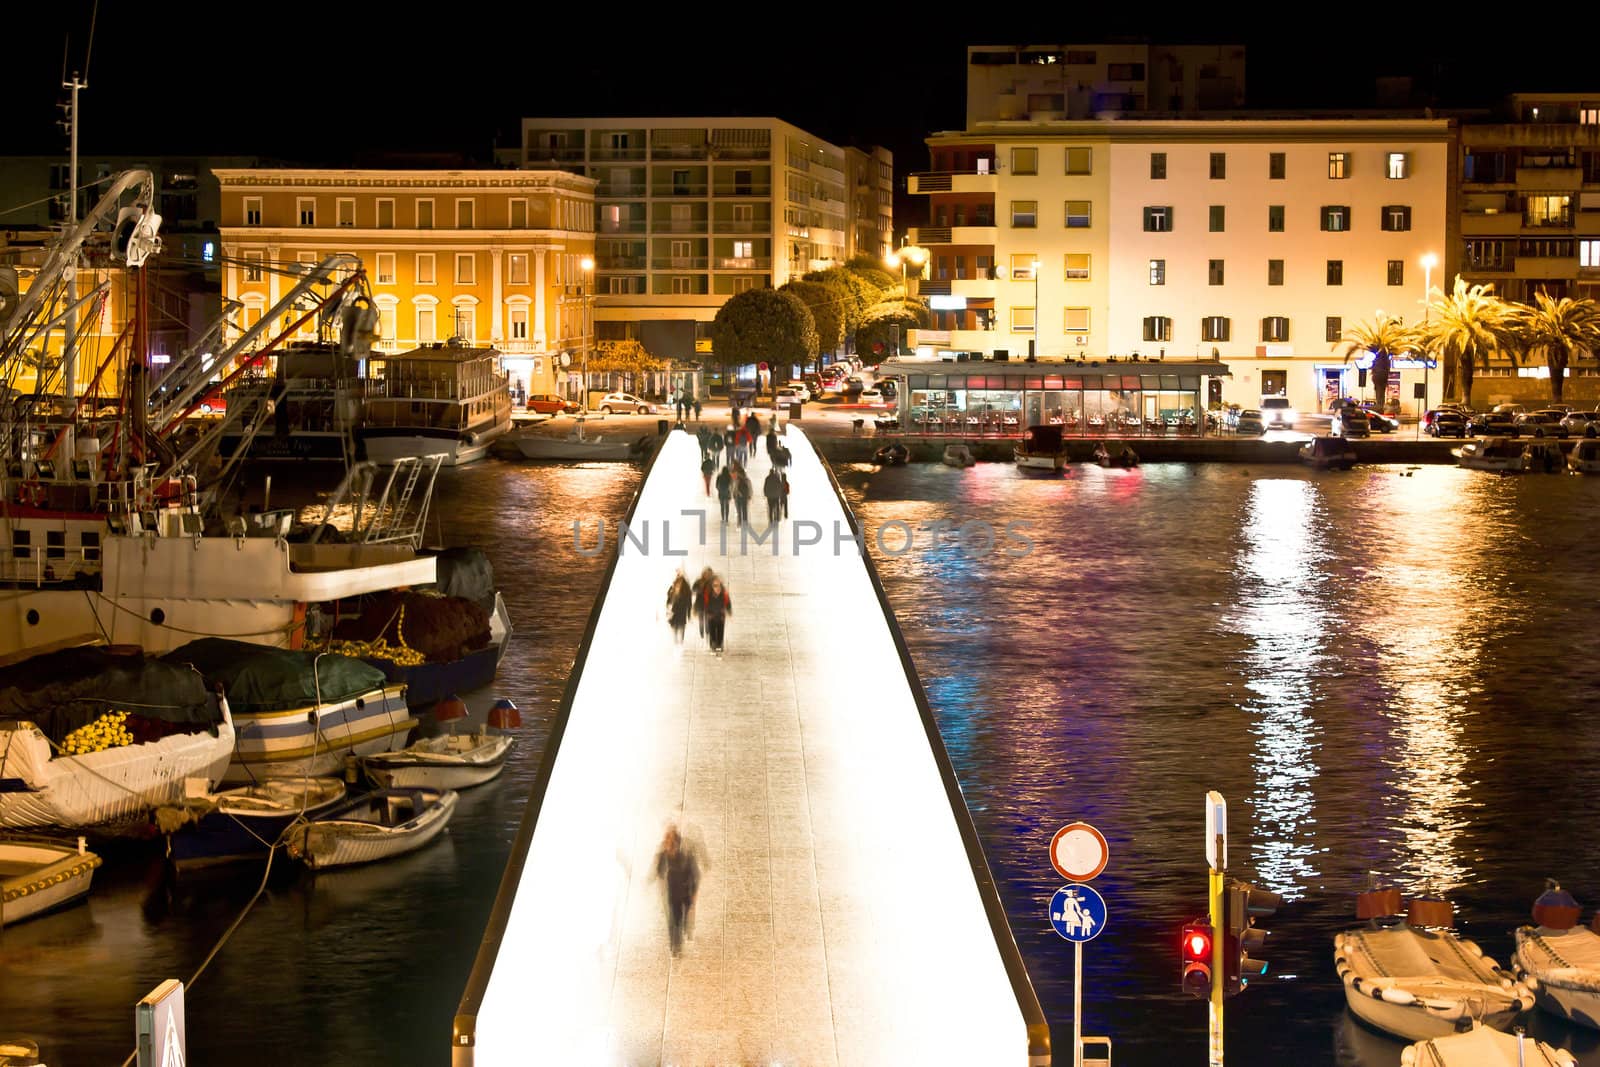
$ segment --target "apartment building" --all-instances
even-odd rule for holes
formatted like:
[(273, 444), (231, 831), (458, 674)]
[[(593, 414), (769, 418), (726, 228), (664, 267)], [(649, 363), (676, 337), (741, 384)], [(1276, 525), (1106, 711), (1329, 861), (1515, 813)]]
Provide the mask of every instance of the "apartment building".
[(1162, 45), (1128, 42), (1068, 45), (993, 45), (968, 47), (966, 129), (993, 122), (1038, 122), (1170, 112), (1187, 113), (1237, 109), (1245, 105), (1246, 49), (1240, 45)]
[(243, 306), (236, 327), (249, 327), (293, 286), (295, 274), (335, 253), (355, 254), (362, 261), (380, 317), (380, 347), (401, 351), (459, 336), (470, 344), (499, 348), (512, 383), (531, 392), (567, 391), (560, 355), (578, 356), (586, 340), (585, 309), (593, 275), (582, 264), (594, 256), (594, 180), (559, 170), (339, 170), (233, 168), (216, 170), (222, 193), (221, 235), (226, 256), (223, 293)]
[(636, 338), (658, 358), (691, 359), (709, 346), (709, 327), (717, 311), (731, 295), (751, 288), (779, 286), (808, 272), (841, 263), (854, 251), (888, 250), (892, 228), (892, 155), (873, 148), (853, 171), (848, 152), (777, 118), (678, 118), (524, 118), (518, 162), (521, 167), (567, 170), (596, 180), (593, 226), (597, 261), (595, 328), (599, 339)]

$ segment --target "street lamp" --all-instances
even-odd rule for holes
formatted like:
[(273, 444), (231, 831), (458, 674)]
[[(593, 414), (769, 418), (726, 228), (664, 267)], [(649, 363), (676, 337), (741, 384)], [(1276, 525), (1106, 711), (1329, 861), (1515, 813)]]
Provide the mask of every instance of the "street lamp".
[(1033, 259), (1032, 264), (1034, 295), (1034, 318), (1033, 335), (1029, 340), (1029, 358), (1036, 358), (1037, 341), (1040, 330), (1041, 312), (1039, 301), (1039, 281), (1040, 263), (1039, 259)]
[[(1425, 285), (1424, 298), (1424, 327), (1431, 321), (1431, 271), (1437, 263), (1437, 256), (1429, 251), (1421, 257), (1420, 263), (1424, 270)], [(1420, 428), (1427, 409), (1428, 401), (1429, 358), (1426, 349), (1422, 353), (1424, 368), (1424, 392), (1422, 406), (1418, 419), (1418, 436), (1420, 436)]]
[[(928, 250), (919, 246), (907, 244), (907, 237), (902, 237), (901, 246), (897, 251), (889, 253), (885, 258), (885, 264), (892, 270), (898, 267), (902, 273), (903, 286), (908, 299), (917, 295), (917, 286), (913, 285), (914, 280), (919, 281), (929, 256)], [(893, 327), (894, 347), (893, 356), (900, 356), (900, 326), (896, 322)]]
[(581, 308), (582, 318), (581, 328), (582, 334), (582, 361), (581, 406), (583, 413), (587, 414), (587, 399), (588, 391), (587, 362), (591, 341), (592, 293), (593, 273), (596, 262), (590, 257), (584, 257), (579, 264), (585, 278), (581, 292), (582, 304)]

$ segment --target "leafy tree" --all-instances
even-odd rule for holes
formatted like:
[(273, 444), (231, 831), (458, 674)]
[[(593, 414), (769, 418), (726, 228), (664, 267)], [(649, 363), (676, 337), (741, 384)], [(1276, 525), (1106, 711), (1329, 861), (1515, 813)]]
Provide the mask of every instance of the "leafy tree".
[(1562, 401), (1565, 373), (1568, 365), (1575, 353), (1593, 355), (1600, 343), (1600, 306), (1592, 299), (1553, 298), (1541, 290), (1536, 293), (1536, 306), (1519, 310), (1518, 315), (1522, 346), (1528, 352), (1542, 351), (1549, 369), (1552, 403), (1558, 403)]
[(1380, 407), (1386, 402), (1394, 357), (1421, 348), (1421, 339), (1417, 328), (1407, 327), (1399, 317), (1387, 317), (1357, 324), (1344, 332), (1343, 339), (1336, 350), (1343, 350), (1346, 363), (1359, 353), (1372, 352), (1371, 376)]
[(778, 291), (792, 293), (803, 302), (811, 313), (817, 337), (817, 347), (813, 355), (820, 369), (820, 353), (835, 351), (843, 342), (845, 304), (851, 297), (836, 284), (801, 280), (787, 282)]
[(851, 258), (844, 266), (844, 270), (861, 278), (877, 288), (880, 292), (904, 284), (902, 279), (886, 269), (884, 263), (871, 255), (861, 253)]
[(856, 347), (863, 360), (874, 363), (880, 362), (893, 354), (897, 338), (903, 351), (908, 329), (931, 328), (933, 319), (930, 310), (918, 300), (890, 300), (878, 303), (868, 310), (856, 332)]
[(588, 360), (588, 371), (624, 375), (628, 380), (627, 388), (634, 388), (633, 383), (642, 375), (667, 369), (668, 362), (651, 355), (637, 339), (603, 340), (597, 343)]
[(867, 310), (881, 299), (881, 290), (859, 275), (838, 266), (819, 272), (811, 272), (804, 275), (802, 280), (819, 282), (833, 286), (841, 291), (844, 332), (847, 338), (854, 336)]
[(1459, 395), (1462, 402), (1470, 404), (1473, 379), (1477, 365), (1486, 362), (1493, 351), (1504, 351), (1514, 359), (1520, 359), (1517, 331), (1518, 312), (1493, 294), (1493, 284), (1469, 285), (1457, 274), (1451, 293), (1441, 296), (1430, 305), (1431, 319), (1420, 328), (1427, 348), (1440, 356), (1444, 373), (1445, 396)]
[[(764, 288), (747, 290), (733, 296), (719, 310), (712, 324), (713, 358), (718, 364), (731, 371), (743, 364), (766, 362), (775, 367), (781, 364), (805, 364), (817, 350), (816, 332), (811, 313), (804, 302), (792, 292)], [(778, 379), (775, 372), (771, 378), (775, 394)]]

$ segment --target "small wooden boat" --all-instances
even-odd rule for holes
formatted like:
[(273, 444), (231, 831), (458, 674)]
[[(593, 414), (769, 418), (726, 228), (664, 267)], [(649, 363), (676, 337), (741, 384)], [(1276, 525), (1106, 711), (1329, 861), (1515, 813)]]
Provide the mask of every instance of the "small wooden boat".
[(589, 436), (585, 434), (584, 421), (581, 417), (576, 420), (574, 429), (563, 438), (534, 430), (518, 432), (510, 438), (524, 457), (532, 459), (575, 461), (627, 461), (636, 455), (636, 442), (601, 436)]
[(1066, 450), (1062, 437), (1062, 427), (1057, 425), (1032, 425), (1025, 430), (1022, 439), (1013, 449), (1014, 461), (1020, 469), (1059, 471), (1065, 466)]
[(1464, 468), (1509, 473), (1516, 473), (1524, 470), (1524, 453), (1520, 443), (1504, 437), (1490, 437), (1466, 442), (1452, 452), (1458, 459), (1458, 465)]
[(975, 459), (967, 445), (963, 444), (951, 444), (946, 446), (942, 460), (944, 464), (954, 467), (963, 468), (974, 465)]
[(1357, 915), (1372, 920), (1369, 926), (1335, 936), (1335, 961), (1350, 1010), (1367, 1025), (1413, 1042), (1448, 1036), (1475, 1024), (1505, 1029), (1517, 1014), (1533, 1005), (1533, 994), (1472, 942), (1450, 933), (1450, 905), (1444, 901), (1412, 900), (1404, 922), (1380, 926), (1377, 920), (1399, 912), (1399, 890), (1385, 890), (1362, 894)]
[(277, 844), (285, 829), (298, 818), (311, 818), (345, 799), (347, 789), (342, 779), (326, 777), (272, 779), (206, 796), (157, 810), (157, 821), (164, 828), (176, 826), (167, 836), (167, 856), (179, 870), (258, 857)]
[(1521, 1034), (1513, 1035), (1481, 1027), (1466, 1032), (1415, 1043), (1401, 1052), (1401, 1067), (1577, 1067), (1577, 1061), (1572, 1053)]
[(84, 839), (80, 837), (76, 848), (59, 843), (21, 840), (0, 841), (0, 926), (13, 924), (74, 902), (87, 895), (90, 890), (94, 869), (102, 863), (100, 856), (85, 850)]
[(1094, 453), (1095, 460), (1100, 466), (1108, 468), (1130, 468), (1139, 466), (1139, 458), (1132, 448), (1125, 443), (1112, 442), (1110, 446), (1105, 442), (1099, 442), (1096, 446)]
[(1532, 908), (1536, 926), (1522, 926), (1516, 930), (1513, 963), (1519, 978), (1532, 989), (1538, 1008), (1568, 1021), (1600, 1030), (1600, 913), (1589, 928), (1578, 926), (1579, 908), (1574, 898), (1553, 881)]
[(1355, 447), (1344, 438), (1324, 437), (1316, 437), (1302, 445), (1298, 452), (1298, 457), (1301, 462), (1315, 469), (1331, 469), (1348, 470), (1352, 468), (1358, 459)]
[(879, 466), (896, 466), (903, 465), (909, 460), (909, 449), (902, 443), (897, 442), (881, 447), (875, 452), (874, 459)]
[(426, 787), (437, 790), (461, 790), (493, 780), (503, 769), (514, 740), (513, 736), (481, 731), (469, 734), (447, 734), (421, 740), (400, 751), (366, 758), (363, 762), (367, 775), (379, 786), (394, 788)]
[(1600, 439), (1586, 438), (1577, 441), (1571, 451), (1567, 454), (1566, 461), (1568, 468), (1575, 472), (1585, 474), (1600, 474)]
[(286, 842), (289, 854), (317, 870), (377, 861), (416, 850), (442, 833), (456, 809), (458, 793), (425, 788), (379, 790), (334, 807), (290, 831)]

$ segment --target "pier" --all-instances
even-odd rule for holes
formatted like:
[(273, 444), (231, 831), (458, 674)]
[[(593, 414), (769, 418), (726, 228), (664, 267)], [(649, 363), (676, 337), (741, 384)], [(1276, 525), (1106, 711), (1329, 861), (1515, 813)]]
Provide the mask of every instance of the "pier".
[[(810, 441), (795, 426), (783, 439), (791, 452), (789, 516), (769, 532), (761, 486), (769, 468), (764, 447), (749, 465), (754, 491), (749, 532), (720, 522), (716, 496), (705, 496), (696, 438), (673, 432), (662, 444), (630, 509), (626, 541), (608, 525), (604, 551), (616, 553), (588, 623), (452, 1034), (454, 1064), (792, 1064), (1049, 1065), (1049, 1035), (920, 683), (844, 500)], [(726, 580), (732, 602), (724, 656), (712, 656), (692, 619), (683, 646), (676, 645), (666, 619), (666, 590), (679, 566), (692, 581), (707, 565)], [(698, 849), (703, 871), (689, 937), (676, 957), (669, 949), (664, 889), (654, 862), (669, 823)], [(579, 529), (571, 550), (596, 551), (599, 516)]]

